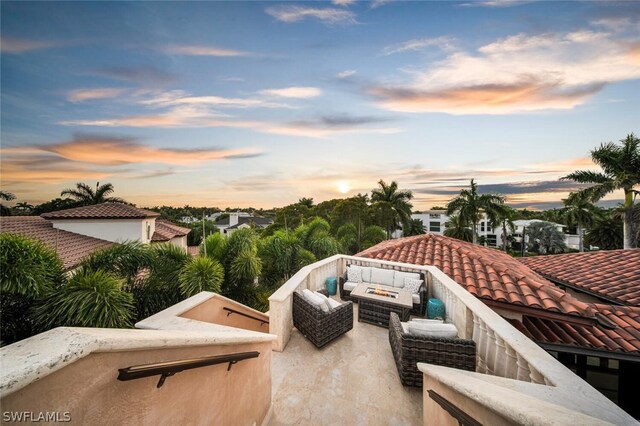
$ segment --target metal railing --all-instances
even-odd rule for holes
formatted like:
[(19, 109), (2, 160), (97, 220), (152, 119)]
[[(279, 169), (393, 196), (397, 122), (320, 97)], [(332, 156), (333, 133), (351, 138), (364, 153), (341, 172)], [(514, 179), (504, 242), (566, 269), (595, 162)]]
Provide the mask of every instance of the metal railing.
[(172, 376), (179, 372), (186, 370), (198, 368), (212, 365), (228, 363), (227, 372), (231, 369), (232, 365), (244, 360), (258, 357), (260, 353), (256, 351), (247, 352), (224, 355), (213, 356), (190, 359), (140, 365), (123, 368), (119, 369), (118, 380), (123, 381), (133, 380), (157, 375), (161, 376), (156, 388), (162, 387), (167, 377)]
[(231, 308), (225, 307), (223, 307), (223, 310), (227, 312), (227, 317), (231, 315), (231, 314), (235, 314), (243, 316), (252, 319), (261, 323), (261, 325), (268, 324), (269, 324), (269, 321), (241, 312)]

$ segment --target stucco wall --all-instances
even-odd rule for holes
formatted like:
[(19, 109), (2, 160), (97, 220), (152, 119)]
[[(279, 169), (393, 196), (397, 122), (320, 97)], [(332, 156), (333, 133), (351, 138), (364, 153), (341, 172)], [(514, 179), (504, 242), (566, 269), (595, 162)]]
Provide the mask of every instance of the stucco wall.
[[(269, 410), (271, 398), (271, 342), (258, 342), (246, 344), (196, 346), (182, 348), (93, 353), (1, 399), (2, 411), (57, 412), (70, 412), (71, 424), (171, 425), (176, 424), (246, 425), (261, 424)], [(118, 369), (135, 365), (208, 356), (220, 355), (259, 350), (259, 357), (242, 361), (232, 366), (228, 372), (226, 363), (184, 371), (167, 378), (162, 388), (156, 388), (159, 376), (127, 381), (117, 381)]]
[(181, 237), (176, 237), (171, 239), (170, 242), (175, 245), (183, 248), (186, 250), (187, 246), (187, 236), (183, 236)]
[(258, 321), (233, 313), (229, 315), (223, 308), (227, 307), (264, 320), (269, 322), (269, 316), (217, 295), (201, 303), (195, 307), (181, 314), (181, 317), (205, 322), (212, 323), (249, 330), (268, 333), (269, 331), (269, 324), (262, 324)]
[[(144, 243), (149, 243), (152, 236), (155, 231), (155, 218), (149, 218), (145, 219), (111, 219), (95, 220), (91, 219), (83, 220), (53, 220), (52, 222), (54, 227), (63, 230), (102, 239), (107, 241), (118, 242), (130, 240), (136, 241), (140, 241)], [(149, 233), (147, 233), (147, 224), (150, 226)]]

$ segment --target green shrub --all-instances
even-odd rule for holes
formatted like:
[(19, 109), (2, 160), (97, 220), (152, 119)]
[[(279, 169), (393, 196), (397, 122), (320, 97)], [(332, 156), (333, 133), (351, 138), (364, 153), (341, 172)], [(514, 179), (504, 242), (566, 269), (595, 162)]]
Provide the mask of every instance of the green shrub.
[(179, 275), (179, 280), (180, 288), (184, 297), (190, 297), (203, 291), (209, 291), (219, 293), (224, 279), (224, 270), (221, 264), (217, 261), (205, 256), (198, 256), (185, 264)]
[(130, 328), (132, 324), (134, 307), (132, 295), (121, 290), (124, 280), (117, 278), (114, 274), (100, 270), (92, 270), (80, 268), (69, 280), (67, 284), (50, 291), (38, 301), (34, 311), (34, 319), (41, 329), (45, 330), (59, 326), (95, 327), (104, 328)]

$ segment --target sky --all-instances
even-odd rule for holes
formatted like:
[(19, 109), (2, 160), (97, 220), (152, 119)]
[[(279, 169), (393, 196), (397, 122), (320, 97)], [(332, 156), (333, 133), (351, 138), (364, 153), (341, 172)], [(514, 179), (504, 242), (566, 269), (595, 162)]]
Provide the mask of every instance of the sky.
[(316, 202), (370, 192), (381, 178), (413, 192), (415, 210), (444, 204), (474, 177), (482, 191), (503, 193), (511, 206), (540, 208), (555, 207), (578, 185), (557, 179), (576, 169), (598, 169), (589, 158), (589, 152), (604, 142), (617, 141), (632, 133), (640, 134), (640, 2), (533, 2), (506, 0), (447, 2), (356, 1), (338, 0), (331, 2), (1, 2), (1, 188), (32, 204), (52, 199), (77, 182), (114, 184), (116, 195), (140, 206), (280, 207), (309, 196)]

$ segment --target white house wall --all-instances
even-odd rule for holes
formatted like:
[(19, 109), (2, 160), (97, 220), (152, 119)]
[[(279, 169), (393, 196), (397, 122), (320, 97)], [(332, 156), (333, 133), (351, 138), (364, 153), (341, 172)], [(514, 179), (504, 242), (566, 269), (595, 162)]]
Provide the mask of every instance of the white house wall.
[[(149, 243), (152, 236), (155, 231), (155, 218), (148, 218), (146, 219), (94, 219), (72, 220), (52, 220), (53, 227), (78, 234), (89, 236), (113, 242), (132, 241), (139, 241), (143, 243)], [(149, 229), (147, 233), (147, 226)]]

